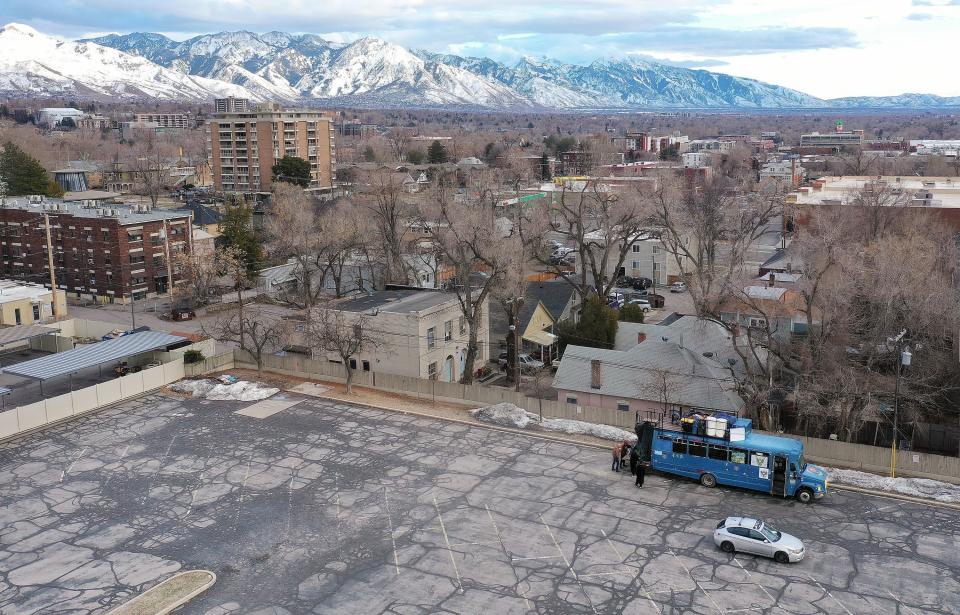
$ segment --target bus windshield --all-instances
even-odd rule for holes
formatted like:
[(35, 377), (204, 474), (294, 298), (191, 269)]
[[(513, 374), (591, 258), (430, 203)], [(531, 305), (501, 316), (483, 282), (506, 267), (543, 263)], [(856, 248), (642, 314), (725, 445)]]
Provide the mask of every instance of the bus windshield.
[(802, 453), (801, 453), (799, 457), (798, 458), (798, 467), (801, 473), (805, 471), (806, 469), (807, 463)]

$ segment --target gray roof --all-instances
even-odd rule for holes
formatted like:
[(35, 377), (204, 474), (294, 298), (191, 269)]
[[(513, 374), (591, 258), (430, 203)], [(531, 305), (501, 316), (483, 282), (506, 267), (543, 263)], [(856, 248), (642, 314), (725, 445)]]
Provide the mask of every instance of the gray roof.
[[(597, 394), (625, 399), (639, 399), (663, 401), (657, 391), (658, 370), (665, 370), (673, 392), (668, 396), (671, 403), (689, 407), (730, 411), (742, 409), (743, 403), (734, 391), (735, 383), (719, 364), (675, 343), (648, 340), (626, 351), (567, 346), (553, 383), (555, 389)], [(602, 385), (598, 390), (591, 387), (591, 360), (601, 360)]]
[(374, 311), (405, 314), (411, 314), (420, 312), (457, 300), (455, 293), (421, 290), (385, 290), (383, 291), (376, 291), (354, 298), (336, 304), (336, 308), (343, 311), (356, 312), (365, 312)]
[(18, 325), (9, 327), (0, 328), (0, 347), (9, 344), (40, 336), (59, 333), (59, 329), (34, 325)]
[(534, 282), (529, 283), (526, 287), (524, 304), (519, 317), (521, 329), (525, 329), (538, 303), (543, 303), (545, 309), (556, 321), (560, 321), (574, 294), (574, 288), (564, 280), (552, 280), (554, 281)]
[[(185, 218), (189, 218), (189, 212), (180, 210), (158, 209), (152, 209), (148, 211), (138, 211), (134, 205), (106, 205), (98, 204), (94, 207), (84, 207), (81, 201), (71, 202), (58, 199), (44, 198), (41, 203), (31, 203), (28, 195), (18, 197), (7, 197), (3, 200), (2, 207), (8, 209), (20, 209), (39, 214), (47, 213), (53, 215), (60, 213), (66, 213), (78, 218), (103, 219), (116, 219), (122, 225), (133, 225), (148, 222)], [(117, 214), (105, 215), (100, 212), (105, 209)]]
[(80, 347), (71, 350), (42, 357), (3, 368), (1, 372), (41, 380), (45, 380), (78, 372), (82, 370), (136, 355), (189, 341), (185, 338), (158, 331), (143, 331)]

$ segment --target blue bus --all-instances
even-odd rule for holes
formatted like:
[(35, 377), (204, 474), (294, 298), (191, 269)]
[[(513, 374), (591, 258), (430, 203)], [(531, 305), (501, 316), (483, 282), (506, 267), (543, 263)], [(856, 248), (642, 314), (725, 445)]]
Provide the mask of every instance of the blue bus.
[(733, 418), (721, 435), (706, 435), (701, 429), (689, 430), (660, 426), (648, 421), (636, 424), (640, 460), (649, 464), (653, 469), (698, 480), (703, 486), (710, 487), (722, 484), (760, 491), (782, 497), (794, 497), (804, 504), (825, 496), (828, 486), (826, 471), (805, 461), (802, 442), (789, 438), (752, 433), (752, 420), (741, 418)]

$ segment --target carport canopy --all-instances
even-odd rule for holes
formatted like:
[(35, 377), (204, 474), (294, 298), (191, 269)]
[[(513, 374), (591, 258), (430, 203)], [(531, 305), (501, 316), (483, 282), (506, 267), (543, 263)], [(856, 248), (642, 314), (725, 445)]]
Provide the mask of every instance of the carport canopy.
[(65, 376), (110, 362), (117, 361), (146, 352), (163, 349), (190, 341), (186, 338), (157, 331), (145, 331), (131, 334), (16, 364), (3, 368), (2, 372), (43, 381), (61, 376)]
[(45, 327), (37, 325), (19, 325), (15, 326), (0, 328), (0, 348), (7, 345), (41, 336), (60, 333), (59, 329), (50, 327)]

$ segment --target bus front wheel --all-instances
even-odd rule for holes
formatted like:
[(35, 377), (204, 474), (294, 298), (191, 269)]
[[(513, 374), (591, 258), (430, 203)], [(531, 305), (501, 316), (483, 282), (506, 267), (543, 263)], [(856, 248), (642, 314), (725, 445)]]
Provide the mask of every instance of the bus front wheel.
[(706, 487), (711, 488), (715, 487), (717, 483), (716, 478), (714, 475), (707, 473), (700, 475), (700, 484)]
[(802, 488), (797, 491), (795, 498), (800, 502), (804, 504), (808, 504), (812, 502), (814, 498), (813, 492), (808, 488)]

